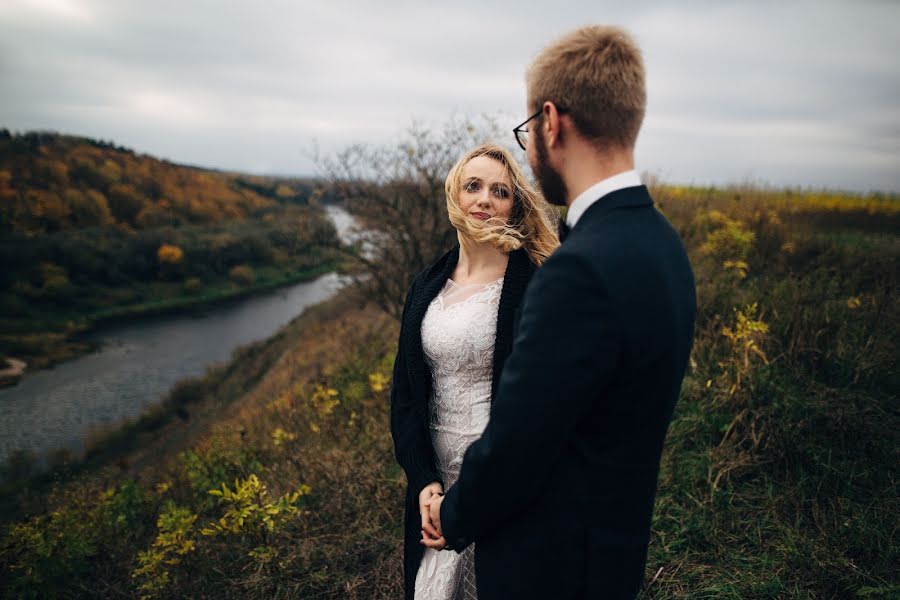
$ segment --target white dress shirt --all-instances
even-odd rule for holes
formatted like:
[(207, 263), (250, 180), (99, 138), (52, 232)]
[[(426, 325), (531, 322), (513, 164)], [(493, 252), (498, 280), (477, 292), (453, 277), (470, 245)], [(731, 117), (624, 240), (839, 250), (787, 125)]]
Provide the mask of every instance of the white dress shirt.
[(566, 218), (566, 223), (570, 228), (574, 227), (580, 217), (592, 204), (608, 194), (621, 189), (643, 185), (636, 170), (629, 170), (600, 181), (594, 184), (580, 194), (569, 207)]

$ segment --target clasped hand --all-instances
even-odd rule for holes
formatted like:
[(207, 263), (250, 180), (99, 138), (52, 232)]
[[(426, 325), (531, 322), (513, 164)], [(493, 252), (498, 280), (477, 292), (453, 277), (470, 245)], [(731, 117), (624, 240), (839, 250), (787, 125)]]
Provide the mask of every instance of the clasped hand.
[(422, 539), (420, 543), (429, 548), (440, 550), (446, 548), (446, 541), (441, 530), (440, 515), (440, 507), (444, 497), (441, 483), (434, 482), (425, 487), (419, 494), (419, 506), (421, 519)]

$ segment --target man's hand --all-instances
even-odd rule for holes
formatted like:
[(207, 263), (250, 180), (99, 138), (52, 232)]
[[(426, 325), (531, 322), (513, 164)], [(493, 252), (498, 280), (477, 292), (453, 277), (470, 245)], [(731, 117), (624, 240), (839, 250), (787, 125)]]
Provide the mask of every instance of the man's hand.
[(442, 498), (443, 490), (442, 485), (438, 482), (432, 482), (421, 491), (418, 498), (423, 536), (426, 535), (434, 539), (440, 538), (441, 534), (439, 528), (435, 528), (430, 516), (430, 509), (429, 505), (433, 498)]
[(426, 547), (441, 550), (446, 547), (446, 541), (441, 531), (440, 520), (440, 507), (444, 498), (443, 494), (433, 496), (427, 503), (429, 510), (429, 517), (431, 522), (436, 528), (435, 534), (429, 534), (423, 529), (423, 538), (422, 542)]

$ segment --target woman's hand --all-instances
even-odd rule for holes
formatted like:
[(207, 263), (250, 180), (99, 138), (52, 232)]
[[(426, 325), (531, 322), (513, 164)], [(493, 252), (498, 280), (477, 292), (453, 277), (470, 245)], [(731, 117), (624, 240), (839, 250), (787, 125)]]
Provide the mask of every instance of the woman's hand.
[(430, 510), (431, 499), (435, 496), (443, 495), (443, 490), (442, 485), (438, 482), (432, 482), (421, 491), (418, 497), (423, 537), (427, 537), (435, 540), (441, 537), (440, 531), (436, 529), (431, 519)]
[(442, 533), (440, 518), (440, 508), (444, 498), (443, 494), (432, 496), (429, 507), (432, 524), (441, 535), (438, 539), (434, 539), (423, 536), (421, 543), (427, 547), (437, 550), (443, 550), (446, 546), (446, 541)]

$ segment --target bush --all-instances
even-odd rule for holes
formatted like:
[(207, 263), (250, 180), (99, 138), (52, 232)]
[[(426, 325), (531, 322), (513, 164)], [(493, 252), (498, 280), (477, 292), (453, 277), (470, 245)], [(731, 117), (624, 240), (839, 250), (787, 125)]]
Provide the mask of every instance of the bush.
[(204, 287), (204, 283), (201, 279), (194, 277), (186, 279), (183, 285), (183, 289), (185, 293), (191, 295), (195, 295), (199, 294), (203, 291)]
[(236, 284), (243, 286), (248, 286), (255, 283), (255, 275), (252, 268), (247, 265), (238, 265), (229, 270), (229, 279)]
[(82, 589), (75, 592), (80, 595), (90, 591), (84, 584), (104, 571), (104, 566), (112, 565), (130, 555), (132, 546), (143, 535), (145, 522), (152, 507), (146, 495), (134, 481), (128, 480), (118, 486), (82, 496), (70, 495), (68, 505), (44, 515), (14, 524), (2, 541), (2, 564), (8, 592), (20, 598), (35, 598), (56, 597), (71, 594), (73, 582), (81, 581)]

